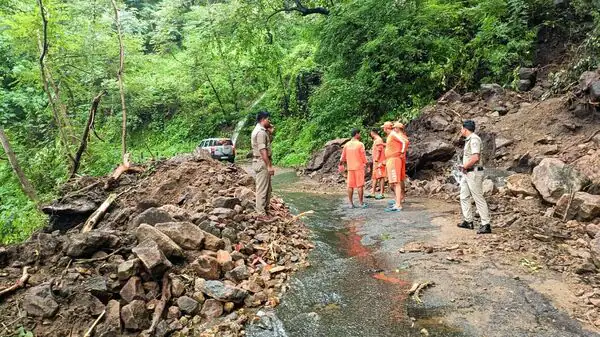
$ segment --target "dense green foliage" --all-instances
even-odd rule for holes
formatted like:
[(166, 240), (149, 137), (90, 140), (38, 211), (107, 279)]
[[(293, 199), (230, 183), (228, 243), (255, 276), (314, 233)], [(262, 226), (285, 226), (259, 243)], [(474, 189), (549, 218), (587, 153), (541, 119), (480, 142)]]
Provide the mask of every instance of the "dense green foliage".
[[(331, 138), (343, 136), (352, 127), (365, 127), (386, 119), (411, 119), (419, 109), (450, 88), (465, 91), (491, 81), (511, 86), (517, 67), (536, 65), (535, 50), (540, 29), (580, 37), (586, 53), (577, 69), (597, 66), (600, 44), (596, 35), (584, 35), (598, 27), (598, 0), (577, 0), (562, 8), (547, 0), (302, 0), (306, 8), (325, 7), (330, 14), (301, 15), (290, 0), (127, 0), (118, 2), (125, 43), (125, 81), (130, 151), (135, 162), (192, 151), (202, 138), (230, 134), (239, 119), (249, 120), (237, 147), (247, 147), (252, 113), (261, 108), (271, 110), (277, 131), (274, 146), (275, 160), (281, 165), (300, 165), (308, 159), (310, 152)], [(44, 0), (48, 22), (48, 52), (45, 62), (72, 127), (66, 131), (75, 137), (66, 144), (60, 140), (56, 119), (43, 89), (38, 61), (43, 34), (40, 9), (36, 0), (0, 0), (0, 124), (6, 131), (28, 178), (45, 201), (54, 197), (58, 186), (66, 180), (71, 165), (66, 155), (78, 146), (92, 98), (103, 89), (109, 93), (101, 102), (94, 125), (98, 137), (92, 135), (79, 173), (101, 175), (110, 171), (120, 162), (120, 100), (116, 77), (119, 54), (115, 20), (110, 0)], [(0, 241), (8, 242), (25, 238), (44, 219), (18, 188), (18, 183), (5, 159), (0, 160)]]

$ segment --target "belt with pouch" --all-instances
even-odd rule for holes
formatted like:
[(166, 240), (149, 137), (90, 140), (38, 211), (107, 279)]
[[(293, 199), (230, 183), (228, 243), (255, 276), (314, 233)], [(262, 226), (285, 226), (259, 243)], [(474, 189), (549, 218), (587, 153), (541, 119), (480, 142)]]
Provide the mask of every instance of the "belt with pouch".
[(484, 171), (484, 168), (482, 167), (472, 167), (465, 170), (467, 172), (480, 171)]

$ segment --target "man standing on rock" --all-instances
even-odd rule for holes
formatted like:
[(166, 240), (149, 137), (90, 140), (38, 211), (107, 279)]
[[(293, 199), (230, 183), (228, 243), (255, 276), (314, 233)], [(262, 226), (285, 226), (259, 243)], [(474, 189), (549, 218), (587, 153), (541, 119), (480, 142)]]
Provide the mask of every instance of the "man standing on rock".
[(353, 197), (354, 189), (358, 189), (359, 207), (363, 208), (367, 207), (363, 199), (364, 192), (365, 172), (365, 166), (367, 162), (366, 154), (364, 144), (360, 140), (360, 131), (357, 129), (352, 129), (351, 134), (351, 140), (345, 144), (342, 153), (339, 164), (339, 169), (341, 173), (345, 170), (344, 163), (347, 163), (348, 178), (347, 176), (348, 197), (351, 208), (355, 208), (353, 201)]
[(391, 207), (386, 209), (387, 212), (398, 212), (402, 210), (402, 204), (404, 197), (401, 185), (403, 184), (405, 173), (403, 163), (404, 157), (408, 144), (407, 139), (393, 129), (400, 129), (404, 127), (403, 124), (399, 123), (385, 122), (382, 127), (387, 136), (385, 152), (387, 176), (391, 187), (393, 186), (395, 197), (394, 203)]
[[(385, 162), (385, 144), (379, 134), (377, 129), (371, 129), (370, 135), (373, 140), (372, 155), (373, 164), (372, 169), (372, 186), (370, 195), (366, 197), (373, 197), (378, 200), (384, 198), (385, 188), (385, 179), (386, 175)], [(375, 194), (376, 189), (378, 184), (380, 185), (380, 194)]]
[(463, 218), (463, 222), (457, 226), (461, 228), (474, 229), (473, 223), (472, 200), (474, 200), (476, 207), (481, 219), (481, 225), (476, 233), (483, 234), (491, 233), (491, 227), (488, 206), (483, 194), (483, 180), (484, 176), (481, 156), (482, 144), (480, 137), (475, 134), (475, 122), (471, 120), (465, 120), (460, 134), (465, 137), (465, 141), (461, 171), (463, 175), (460, 182), (460, 199)]
[(402, 180), (400, 186), (401, 186), (402, 202), (405, 202), (406, 196), (406, 183), (405, 185), (406, 175), (407, 152), (409, 145), (409, 140), (407, 134), (406, 136), (405, 128), (403, 124), (399, 122), (394, 124), (394, 131), (401, 137), (405, 140), (405, 146), (406, 144), (405, 150), (402, 157), (402, 170), (401, 174)]
[(271, 160), (271, 137), (267, 130), (271, 128), (269, 112), (262, 111), (257, 114), (257, 123), (251, 135), (251, 143), (253, 155), (252, 167), (256, 175), (256, 211), (261, 215), (267, 215), (272, 191), (271, 178), (274, 174), (274, 169)]

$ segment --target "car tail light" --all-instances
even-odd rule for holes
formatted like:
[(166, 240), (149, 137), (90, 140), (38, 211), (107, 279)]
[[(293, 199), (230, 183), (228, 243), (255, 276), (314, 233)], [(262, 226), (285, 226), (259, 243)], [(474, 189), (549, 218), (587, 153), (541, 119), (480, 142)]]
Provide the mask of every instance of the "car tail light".
[(215, 147), (210, 147), (210, 152), (213, 153), (215, 152)]

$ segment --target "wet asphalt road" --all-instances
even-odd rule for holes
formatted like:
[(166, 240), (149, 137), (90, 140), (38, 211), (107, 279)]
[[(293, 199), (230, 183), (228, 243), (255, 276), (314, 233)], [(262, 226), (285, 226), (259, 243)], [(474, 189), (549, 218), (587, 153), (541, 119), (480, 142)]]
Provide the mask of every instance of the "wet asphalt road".
[[(455, 265), (441, 257), (427, 254), (401, 254), (397, 251), (408, 242), (426, 240), (439, 234), (439, 225), (433, 225), (432, 220), (450, 216), (456, 209), (455, 205), (428, 200), (410, 200), (402, 214), (390, 214), (382, 211), (387, 205), (385, 201), (371, 201), (369, 209), (344, 209), (343, 195), (323, 195), (301, 192), (285, 192), (280, 190), (278, 194), (297, 212), (314, 210), (315, 214), (305, 221), (312, 230), (316, 247), (309, 259), (311, 267), (300, 271), (291, 277), (290, 288), (274, 312), (268, 312), (261, 322), (247, 328), (248, 336), (259, 337), (317, 337), (423, 336), (424, 328), (430, 336), (550, 336), (554, 337), (595, 336), (599, 335), (582, 330), (579, 323), (555, 309), (545, 297), (534, 291), (524, 282), (504, 272), (492, 261), (471, 265)], [(414, 281), (434, 281), (436, 286), (427, 290), (422, 297), (423, 303), (417, 303), (405, 293)], [(276, 176), (275, 191), (296, 181), (292, 172)]]

